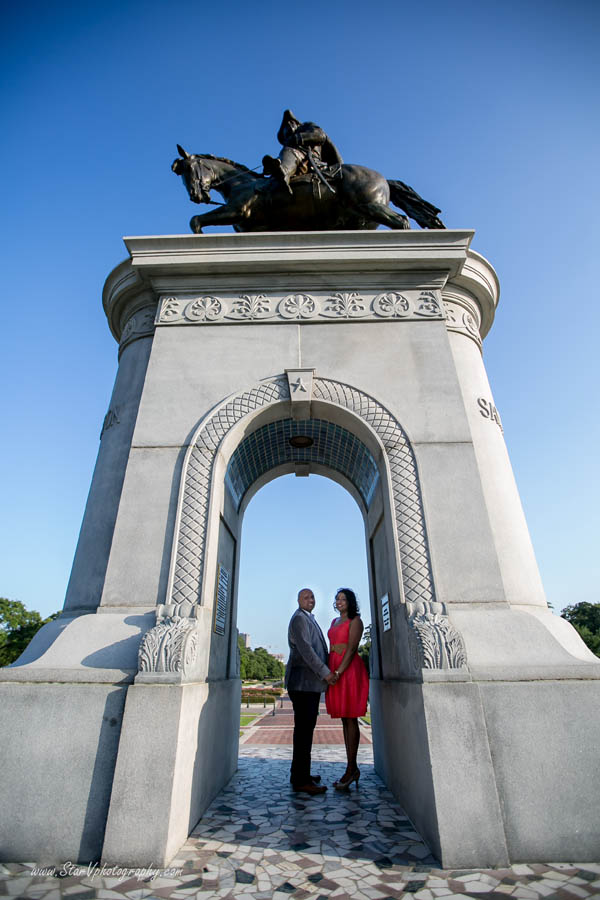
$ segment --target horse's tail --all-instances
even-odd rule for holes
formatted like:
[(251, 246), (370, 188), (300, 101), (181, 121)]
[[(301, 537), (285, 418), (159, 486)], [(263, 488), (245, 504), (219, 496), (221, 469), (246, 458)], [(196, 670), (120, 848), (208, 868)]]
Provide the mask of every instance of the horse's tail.
[(445, 229), (445, 225), (436, 215), (442, 211), (432, 204), (422, 199), (411, 187), (400, 181), (388, 180), (391, 200), (393, 204), (401, 209), (422, 227), (432, 229)]

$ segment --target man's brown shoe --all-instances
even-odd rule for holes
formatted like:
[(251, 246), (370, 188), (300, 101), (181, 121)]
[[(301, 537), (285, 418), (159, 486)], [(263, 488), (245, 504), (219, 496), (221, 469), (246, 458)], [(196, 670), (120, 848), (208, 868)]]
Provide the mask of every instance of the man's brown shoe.
[(311, 782), (301, 786), (293, 786), (293, 790), (296, 792), (303, 792), (307, 793), (311, 795), (317, 795), (325, 793), (328, 787)]

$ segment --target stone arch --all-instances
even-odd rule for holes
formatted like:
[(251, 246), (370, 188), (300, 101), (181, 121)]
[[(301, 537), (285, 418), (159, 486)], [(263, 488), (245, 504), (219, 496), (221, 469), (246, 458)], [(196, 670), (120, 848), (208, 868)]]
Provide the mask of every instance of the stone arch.
[[(218, 452), (229, 433), (240, 420), (267, 406), (291, 400), (287, 375), (277, 375), (225, 400), (200, 423), (193, 437), (184, 462), (174, 539), (167, 603), (159, 608), (159, 616), (191, 617), (200, 595), (204, 575), (205, 551), (213, 471)], [(349, 385), (330, 379), (314, 377), (312, 400), (343, 408), (362, 420), (376, 436), (387, 469), (393, 501), (393, 525), (400, 562), (404, 599), (409, 604), (430, 604), (436, 601), (421, 494), (415, 457), (406, 433), (390, 412), (371, 396)]]

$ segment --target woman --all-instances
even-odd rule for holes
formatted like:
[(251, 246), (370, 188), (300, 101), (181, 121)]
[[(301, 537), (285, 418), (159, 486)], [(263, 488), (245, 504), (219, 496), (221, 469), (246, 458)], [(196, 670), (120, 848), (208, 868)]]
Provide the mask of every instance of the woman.
[(360, 737), (358, 717), (366, 714), (369, 687), (367, 670), (357, 651), (363, 631), (363, 624), (360, 618), (356, 596), (352, 590), (343, 587), (336, 594), (334, 607), (340, 615), (334, 619), (328, 632), (330, 643), (329, 668), (336, 675), (337, 681), (329, 687), (326, 694), (326, 708), (331, 718), (341, 718), (343, 727), (347, 758), (347, 767), (343, 777), (333, 784), (337, 790), (347, 791), (354, 780), (357, 786), (360, 774), (357, 764), (357, 754)]

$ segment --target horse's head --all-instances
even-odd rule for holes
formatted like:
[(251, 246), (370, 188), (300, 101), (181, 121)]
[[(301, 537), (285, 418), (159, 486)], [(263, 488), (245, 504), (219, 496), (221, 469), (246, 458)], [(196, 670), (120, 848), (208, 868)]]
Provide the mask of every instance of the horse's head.
[(176, 174), (181, 176), (183, 180), (191, 201), (198, 204), (210, 202), (210, 190), (214, 174), (210, 168), (200, 156), (189, 154), (179, 145), (176, 146), (181, 156), (172, 163), (172, 171)]

